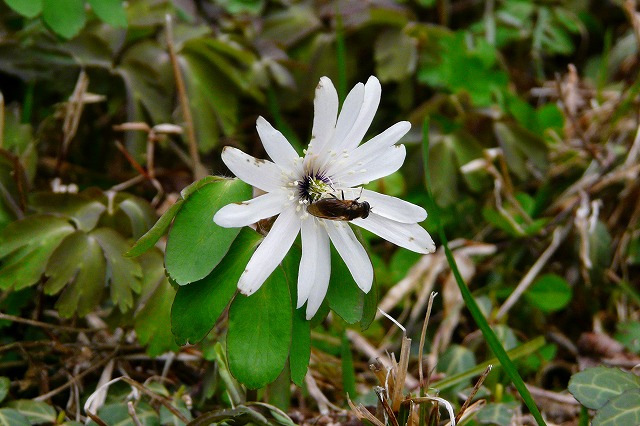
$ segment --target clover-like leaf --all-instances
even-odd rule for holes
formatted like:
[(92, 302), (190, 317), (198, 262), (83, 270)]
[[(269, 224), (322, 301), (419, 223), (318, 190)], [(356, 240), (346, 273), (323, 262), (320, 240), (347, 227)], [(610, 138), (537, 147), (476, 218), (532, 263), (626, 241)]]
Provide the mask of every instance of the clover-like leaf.
[(0, 232), (0, 259), (3, 259), (0, 268), (0, 289), (13, 289), (18, 290), (36, 284), (45, 270), (48, 259), (55, 249), (66, 236), (74, 232), (75, 228), (67, 220), (48, 215), (42, 215), (36, 214), (11, 223)]
[(636, 388), (628, 390), (613, 398), (597, 412), (592, 421), (592, 426), (619, 426), (636, 425), (640, 424), (640, 388)]
[(84, 27), (86, 20), (84, 5), (84, 0), (43, 0), (42, 17), (45, 23), (57, 34), (67, 39), (74, 37)]
[(140, 264), (131, 258), (123, 257), (129, 246), (129, 245), (122, 235), (110, 228), (97, 228), (89, 234), (96, 239), (103, 251), (107, 266), (107, 278), (109, 282), (111, 300), (119, 307), (120, 311), (124, 313), (133, 307), (133, 292), (138, 293), (141, 289), (141, 284), (142, 270)]
[(21, 400), (10, 401), (7, 406), (14, 409), (19, 412), (27, 418), (31, 425), (36, 425), (45, 423), (50, 424), (56, 422), (56, 411), (52, 406), (42, 401), (21, 399)]
[(587, 369), (572, 376), (569, 382), (568, 389), (579, 402), (587, 408), (598, 409), (602, 407), (612, 399), (631, 389), (640, 389), (640, 377), (634, 375), (623, 371), (617, 368), (612, 368), (600, 366), (593, 368)]
[(16, 410), (11, 408), (0, 408), (0, 426), (31, 426), (31, 424), (27, 418), (22, 414)]
[(56, 307), (62, 317), (68, 318), (76, 314), (83, 316), (91, 312), (101, 301), (105, 286), (106, 278), (106, 263), (101, 246), (94, 237), (81, 231), (76, 231), (65, 238), (50, 257), (44, 274), (49, 277), (44, 287), (45, 294), (57, 294), (66, 286), (56, 303)]

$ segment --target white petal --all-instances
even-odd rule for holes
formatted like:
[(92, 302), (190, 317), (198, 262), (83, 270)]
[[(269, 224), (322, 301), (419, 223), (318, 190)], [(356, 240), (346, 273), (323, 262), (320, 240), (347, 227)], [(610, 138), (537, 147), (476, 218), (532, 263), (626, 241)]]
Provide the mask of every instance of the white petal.
[(248, 184), (263, 190), (269, 192), (279, 189), (283, 186), (283, 171), (275, 164), (267, 160), (257, 159), (233, 147), (227, 146), (222, 150), (222, 159), (225, 164), (237, 177)]
[(342, 106), (337, 122), (333, 139), (332, 140), (325, 150), (331, 150), (336, 151), (341, 148), (344, 139), (354, 126), (362, 107), (365, 93), (365, 88), (362, 83), (358, 83), (348, 94)]
[(391, 220), (378, 215), (372, 211), (366, 219), (357, 218), (351, 222), (356, 225), (368, 230), (390, 242), (418, 253), (431, 253), (435, 251), (435, 245), (431, 237), (427, 231), (419, 225), (415, 223), (402, 223)]
[(301, 221), (302, 256), (299, 267), (297, 308), (299, 308), (306, 302), (313, 290), (317, 287), (328, 286), (331, 271), (329, 238), (324, 226), (320, 226), (318, 220), (312, 217), (306, 219)]
[(410, 130), (411, 124), (405, 120), (397, 123), (358, 147), (350, 153), (349, 157), (351, 161), (355, 163), (380, 156), (385, 150), (394, 145)]
[(358, 146), (364, 137), (372, 122), (380, 102), (381, 94), (381, 84), (375, 76), (371, 76), (365, 85), (363, 102), (357, 117), (350, 131), (345, 137), (339, 150), (344, 149), (351, 150)]
[(290, 248), (298, 233), (300, 228), (300, 220), (294, 208), (290, 208), (283, 211), (277, 218), (268, 234), (253, 254), (238, 282), (238, 288), (244, 295), (250, 295), (257, 291), (277, 266), (282, 260)]
[(279, 166), (288, 170), (292, 169), (299, 156), (295, 150), (281, 132), (275, 129), (270, 123), (260, 116), (257, 120), (256, 124), (256, 128), (265, 149), (270, 158)]
[(354, 199), (359, 198), (359, 202), (366, 201), (370, 204), (373, 213), (378, 215), (402, 223), (414, 223), (424, 221), (427, 217), (427, 213), (425, 209), (419, 206), (401, 199), (365, 189), (355, 188), (349, 188), (344, 190), (345, 199)]
[(365, 249), (357, 239), (353, 231), (346, 223), (337, 221), (323, 220), (326, 226), (330, 239), (351, 273), (357, 285), (366, 293), (370, 291), (373, 280), (373, 268)]
[(335, 129), (339, 105), (338, 95), (332, 81), (327, 77), (321, 77), (320, 81), (316, 89), (314, 103), (314, 118), (312, 132), (312, 138), (309, 150), (313, 152), (322, 152), (328, 142), (332, 137)]
[(216, 224), (225, 228), (246, 226), (255, 223), (260, 220), (266, 218), (279, 214), (289, 203), (286, 191), (277, 191), (261, 195), (253, 199), (239, 203), (232, 203), (223, 207), (215, 214), (213, 219)]
[[(306, 310), (306, 319), (308, 320), (312, 319), (317, 312), (323, 301), (326, 295), (328, 289), (329, 283), (329, 277), (327, 277), (326, 280), (316, 280), (316, 283), (314, 285), (308, 298)], [(330, 260), (329, 265), (330, 267)]]
[(406, 148), (402, 145), (395, 145), (388, 149), (385, 154), (370, 159), (362, 164), (358, 163), (351, 164), (349, 168), (344, 168), (340, 173), (334, 174), (328, 174), (337, 182), (339, 182), (340, 186), (351, 187), (365, 184), (382, 177), (390, 175), (399, 169), (404, 162), (406, 155)]

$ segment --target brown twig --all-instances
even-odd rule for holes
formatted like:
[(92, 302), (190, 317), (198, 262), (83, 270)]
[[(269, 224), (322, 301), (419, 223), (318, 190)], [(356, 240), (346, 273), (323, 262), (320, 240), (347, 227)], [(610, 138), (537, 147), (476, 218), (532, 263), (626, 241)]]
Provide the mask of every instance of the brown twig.
[(84, 328), (80, 328), (68, 326), (51, 324), (34, 320), (19, 317), (7, 314), (0, 312), (0, 320), (6, 320), (25, 324), (47, 329), (51, 329), (65, 331), (78, 332), (93, 332), (98, 331), (101, 329)]
[(190, 108), (183, 77), (179, 66), (173, 40), (173, 33), (171, 16), (167, 13), (166, 18), (166, 39), (168, 47), (168, 51), (173, 69), (179, 101), (185, 123), (189, 151), (191, 158), (191, 165), (195, 180), (198, 180), (207, 175), (206, 170), (201, 163), (198, 148), (193, 119)]

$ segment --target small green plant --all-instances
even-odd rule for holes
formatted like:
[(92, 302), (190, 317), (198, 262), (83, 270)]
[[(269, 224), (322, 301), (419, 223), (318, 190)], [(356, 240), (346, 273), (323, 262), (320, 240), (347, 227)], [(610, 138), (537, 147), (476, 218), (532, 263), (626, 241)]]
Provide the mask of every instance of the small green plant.
[(595, 426), (623, 426), (640, 424), (640, 377), (617, 368), (599, 366), (594, 368), (589, 368), (572, 376), (568, 388), (573, 395), (583, 406), (596, 411), (591, 424)]

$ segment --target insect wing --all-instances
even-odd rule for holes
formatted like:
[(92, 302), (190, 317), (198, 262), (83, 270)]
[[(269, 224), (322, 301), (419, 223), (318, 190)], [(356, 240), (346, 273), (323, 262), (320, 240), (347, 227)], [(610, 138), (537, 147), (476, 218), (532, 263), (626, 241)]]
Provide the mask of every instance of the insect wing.
[(324, 199), (311, 204), (307, 208), (308, 213), (314, 216), (325, 219), (346, 221), (350, 220), (348, 213), (348, 208), (349, 204), (342, 200), (334, 199)]

